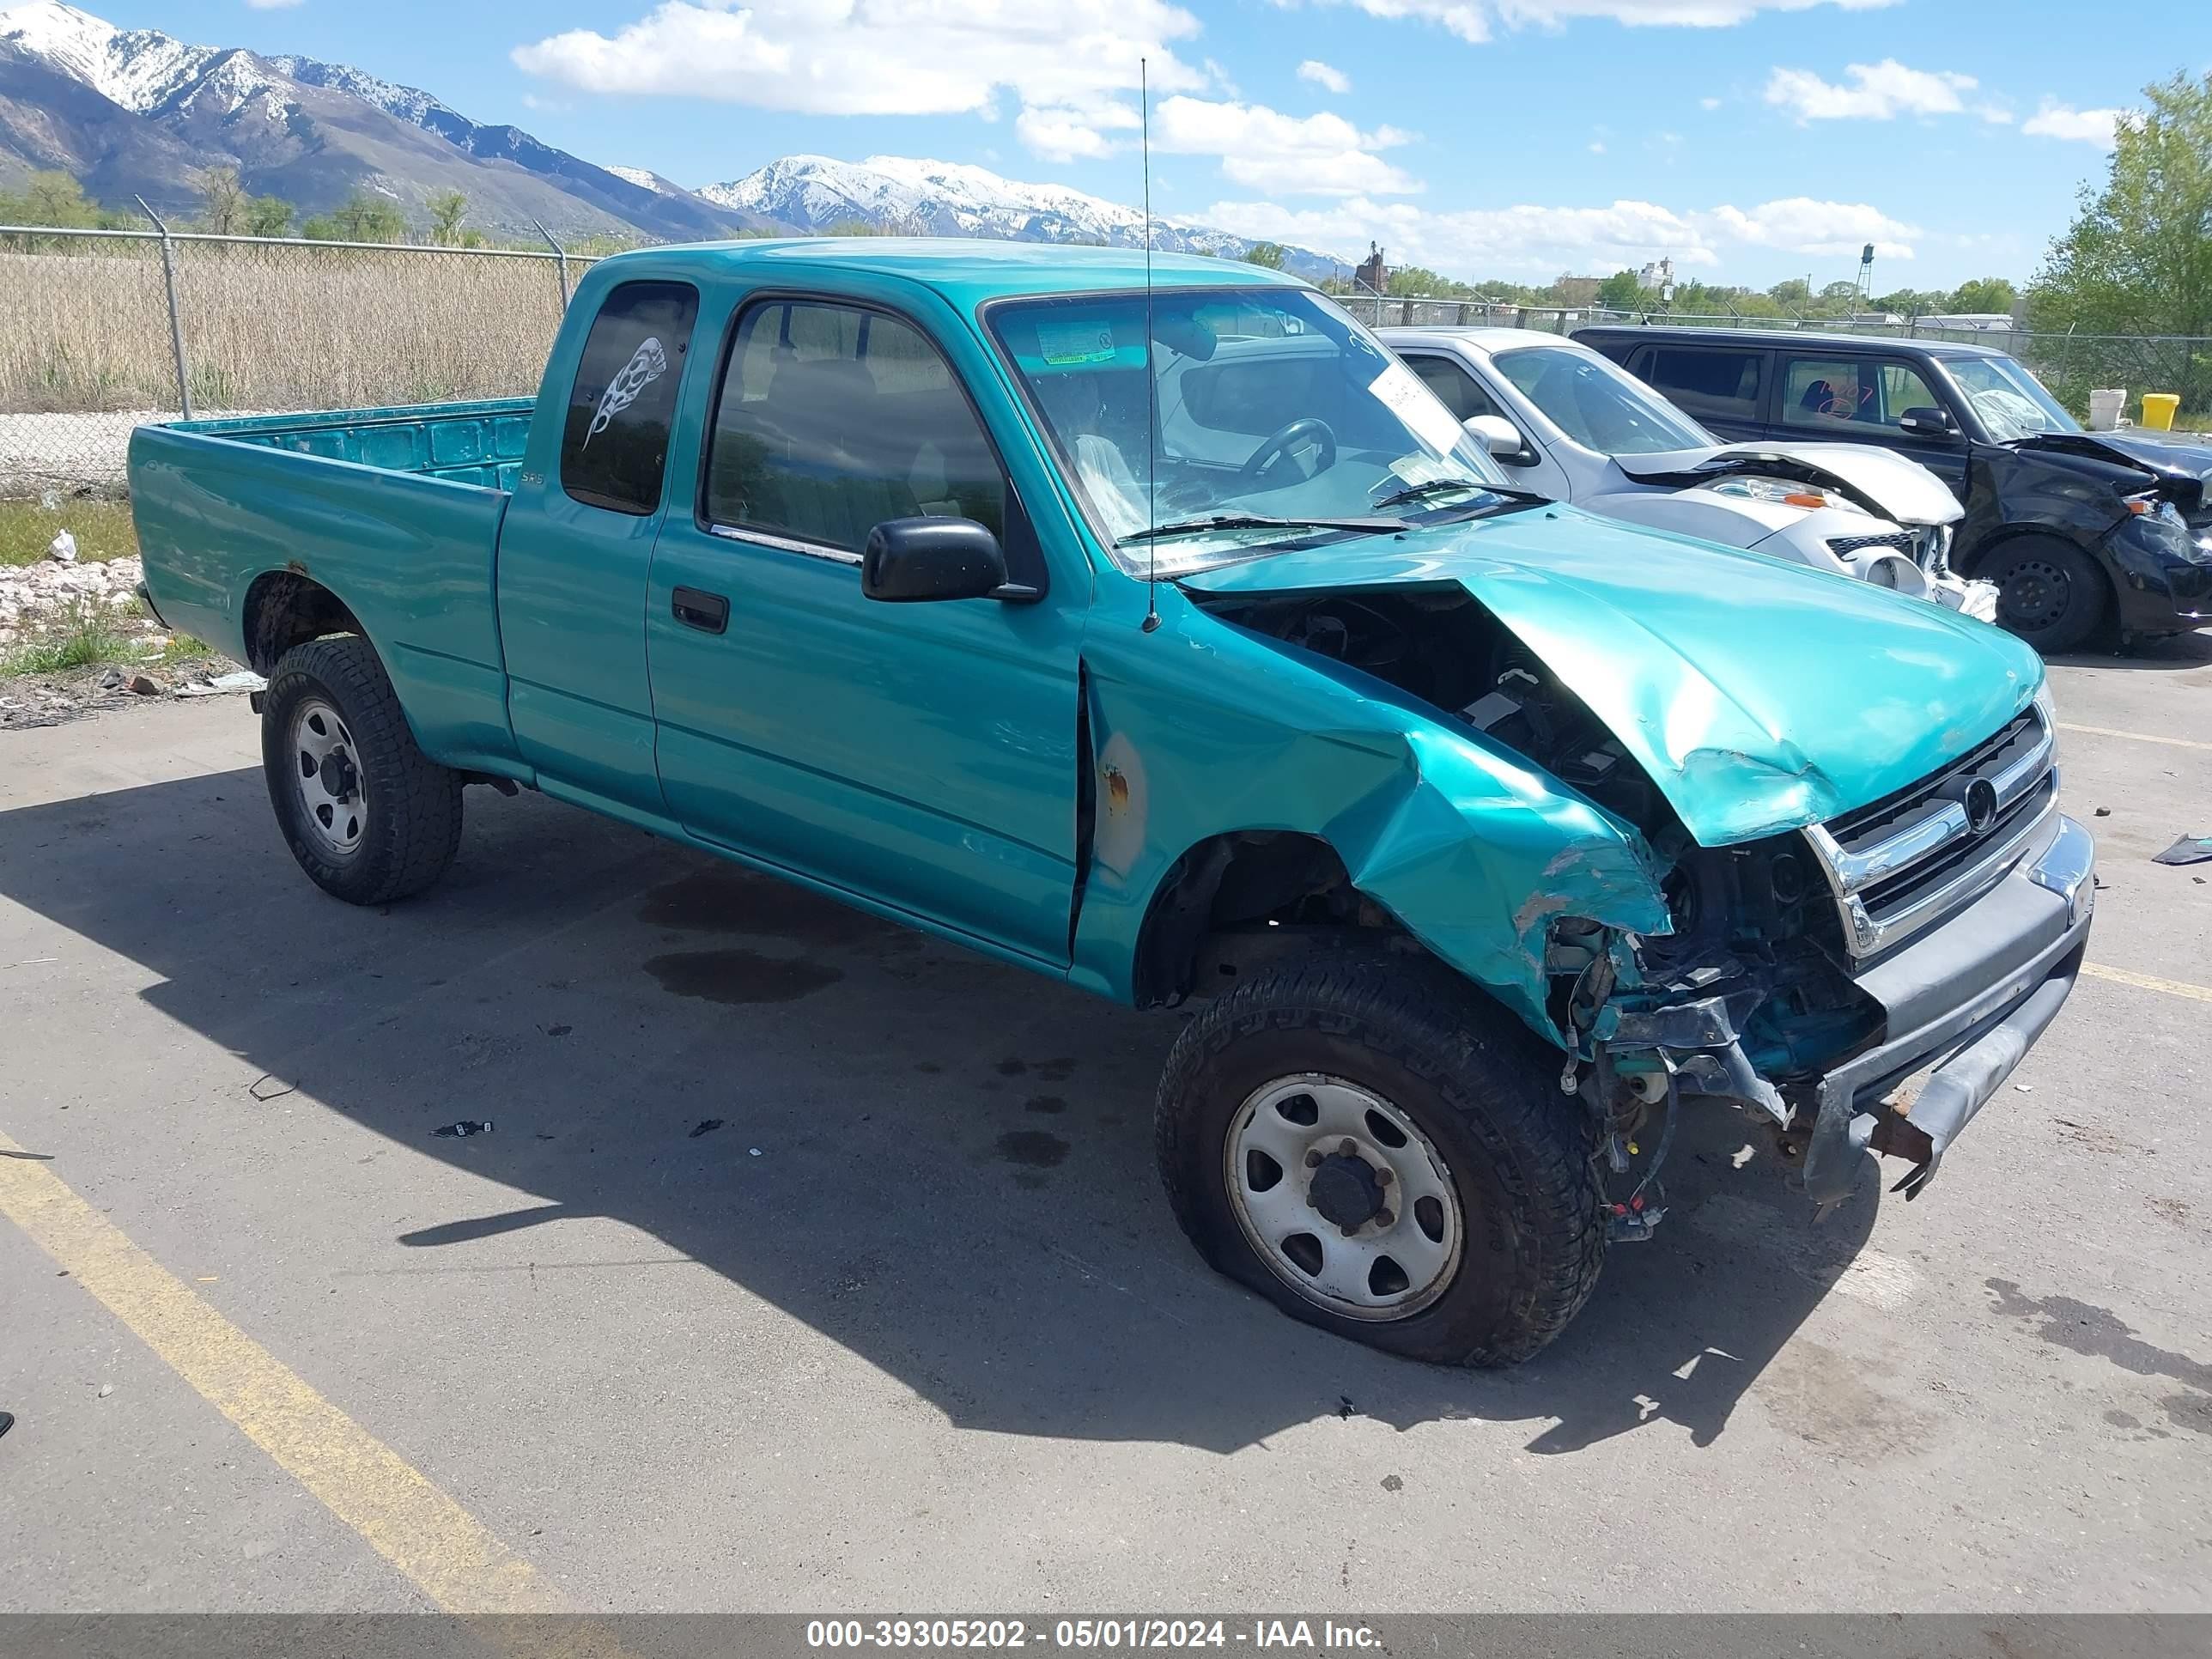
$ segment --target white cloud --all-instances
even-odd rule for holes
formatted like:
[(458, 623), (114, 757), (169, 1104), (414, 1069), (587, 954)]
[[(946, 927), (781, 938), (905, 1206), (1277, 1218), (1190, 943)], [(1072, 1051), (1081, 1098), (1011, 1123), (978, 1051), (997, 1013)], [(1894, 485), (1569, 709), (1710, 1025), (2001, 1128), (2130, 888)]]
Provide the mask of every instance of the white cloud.
[[(1414, 19), (1431, 23), (1472, 44), (1487, 40), (1498, 28), (1556, 27), (1584, 18), (1607, 19), (1629, 27), (1730, 27), (1766, 11), (1800, 11), (1829, 4), (1847, 11), (1882, 9), (1902, 0), (1315, 0), (1318, 4), (1350, 4), (1370, 15), (1384, 19)], [(1295, 5), (1298, 0), (1274, 0), (1277, 5)]]
[(1601, 141), (1593, 141), (1586, 147), (1589, 154), (1602, 155), (1607, 153), (1607, 145)]
[(2077, 109), (2046, 97), (2035, 114), (2027, 119), (2021, 129), (2026, 134), (2089, 143), (2108, 150), (2113, 148), (2116, 123), (2125, 112), (2116, 108)]
[[(1028, 109), (1058, 112), (1048, 125), (1076, 143), (1070, 112), (1093, 114), (1138, 88), (1139, 57), (1150, 58), (1150, 81), (1156, 92), (1203, 91), (1206, 73), (1177, 58), (1171, 46), (1199, 33), (1197, 19), (1165, 0), (669, 0), (611, 35), (581, 27), (514, 48), (512, 59), (526, 71), (594, 93), (708, 98), (778, 111), (830, 115), (982, 113), (1004, 88)], [(1086, 121), (1095, 137), (1115, 124), (1109, 117)]]
[(1318, 84), (1334, 94), (1342, 95), (1349, 92), (1351, 84), (1347, 76), (1328, 63), (1308, 58), (1298, 64), (1297, 73), (1299, 79)]
[[(523, 70), (597, 94), (704, 97), (805, 114), (995, 115), (1002, 94), (1018, 103), (1015, 134), (1036, 155), (1060, 163), (1103, 157), (1125, 147), (1140, 123), (1135, 102), (1140, 57), (1149, 58), (1156, 146), (1169, 152), (1213, 155), (1232, 182), (1269, 192), (1404, 194), (1420, 186), (1375, 153), (1406, 140), (1389, 127), (1365, 132), (1334, 113), (1297, 118), (1239, 100), (1224, 69), (1209, 58), (1193, 67), (1174, 48), (1199, 33), (1198, 20), (1169, 0), (669, 0), (613, 34), (578, 28), (516, 48), (512, 58)], [(1334, 70), (1316, 62), (1301, 70), (1327, 86), (1348, 84)], [(1217, 100), (1192, 95), (1212, 88), (1226, 94)]]
[(1723, 100), (1717, 96), (1710, 96), (1700, 99), (1699, 102), (1701, 109), (1708, 112), (1716, 111), (1721, 107)]
[(1565, 268), (1602, 275), (1666, 253), (1686, 267), (1720, 267), (1729, 253), (1753, 248), (1816, 256), (1856, 255), (1863, 243), (1873, 240), (1884, 258), (1911, 258), (1919, 230), (1867, 205), (1790, 198), (1753, 206), (1678, 210), (1648, 202), (1620, 200), (1604, 207), (1520, 206), (1447, 213), (1427, 212), (1412, 204), (1354, 198), (1323, 208), (1296, 210), (1271, 202), (1218, 202), (1206, 210), (1205, 221), (1243, 235), (1323, 248), (1356, 248), (1372, 240), (1383, 244), (1394, 263), (1418, 264), (1468, 276), (1556, 275)]
[(1700, 217), (1715, 240), (1820, 256), (1854, 254), (1871, 241), (1880, 258), (1908, 260), (1915, 256), (1911, 240), (1923, 234), (1918, 228), (1891, 218), (1869, 205), (1817, 200), (1801, 197), (1771, 201), (1745, 211), (1725, 204)]
[(250, 9), (289, 9), (303, 3), (303, 0), (246, 0)]
[[(1824, 119), (1889, 119), (1899, 116), (1963, 113), (1968, 107), (1965, 95), (1978, 88), (1976, 77), (1956, 72), (1914, 70), (1890, 58), (1875, 64), (1848, 64), (1844, 84), (1831, 83), (1812, 70), (1778, 67), (1772, 71), (1764, 94), (1767, 104), (1789, 108), (1802, 123)], [(1993, 105), (1978, 104), (1974, 112), (1986, 120), (2008, 121), (2010, 115)]]
[(1286, 193), (1340, 195), (1406, 194), (1419, 191), (1421, 185), (1375, 153), (1407, 143), (1409, 135), (1387, 125), (1367, 132), (1333, 112), (1296, 118), (1259, 105), (1212, 101), (1179, 95), (1164, 100), (1156, 109), (1153, 127), (1154, 147), (1166, 152), (1216, 156), (1229, 179), (1255, 189)]

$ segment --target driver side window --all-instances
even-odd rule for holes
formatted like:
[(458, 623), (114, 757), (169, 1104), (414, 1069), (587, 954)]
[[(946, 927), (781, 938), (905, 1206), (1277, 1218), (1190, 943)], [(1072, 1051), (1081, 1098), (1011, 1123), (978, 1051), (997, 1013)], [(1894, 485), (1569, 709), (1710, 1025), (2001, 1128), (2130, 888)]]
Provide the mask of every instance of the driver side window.
[(931, 343), (910, 325), (891, 316), (850, 306), (775, 300), (752, 307), (741, 319), (716, 404), (705, 495), (706, 515), (715, 524), (763, 531), (849, 554), (860, 552), (874, 525), (888, 520), (926, 515), (967, 518), (1004, 537), (1007, 488), (995, 453), (950, 368)]
[(1421, 354), (1405, 356), (1408, 367), (1461, 422), (1480, 416), (1504, 416), (1493, 400), (1463, 368), (1446, 357)]

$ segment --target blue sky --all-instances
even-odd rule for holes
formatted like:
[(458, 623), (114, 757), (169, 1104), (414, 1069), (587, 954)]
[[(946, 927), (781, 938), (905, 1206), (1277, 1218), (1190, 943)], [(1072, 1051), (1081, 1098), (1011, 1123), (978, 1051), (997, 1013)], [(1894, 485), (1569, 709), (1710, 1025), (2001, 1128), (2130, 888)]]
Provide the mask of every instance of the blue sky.
[(1863, 241), (1877, 243), (1876, 289), (1949, 287), (1973, 275), (2028, 276), (2086, 180), (2102, 177), (2111, 118), (2152, 78), (2212, 67), (2212, 6), (2201, 0), (2131, 0), (2117, 27), (2059, 0), (541, 0), (525, 9), (403, 0), (119, 0), (88, 7), (123, 27), (156, 27), (189, 40), (328, 58), (428, 90), (477, 121), (511, 121), (594, 161), (649, 167), (689, 186), (731, 179), (781, 154), (923, 155), (1135, 201), (1135, 58), (1152, 58), (1155, 209), (1165, 216), (1357, 255), (1378, 239), (1396, 264), (1416, 260), (1462, 277), (1545, 281), (1565, 270), (1600, 274), (1670, 252), (1682, 275), (1765, 286), (1790, 275), (1848, 278)]

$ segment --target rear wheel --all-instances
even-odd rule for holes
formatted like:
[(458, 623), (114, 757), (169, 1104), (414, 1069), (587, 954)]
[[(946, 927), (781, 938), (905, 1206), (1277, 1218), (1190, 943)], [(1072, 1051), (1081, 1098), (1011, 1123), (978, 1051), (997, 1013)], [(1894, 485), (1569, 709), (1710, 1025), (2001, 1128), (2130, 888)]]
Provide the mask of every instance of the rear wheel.
[(276, 665), (262, 704), (264, 775), (273, 809), (297, 862), (324, 890), (355, 904), (380, 904), (423, 890), (441, 878), (457, 852), (462, 817), (461, 776), (425, 757), (416, 743), (393, 689), (371, 646), (357, 635), (317, 639), (291, 648)]
[(1504, 1365), (1526, 1358), (1558, 1334), (1586, 1300), (1601, 1271), (1606, 1234), (1580, 1108), (1558, 1093), (1556, 1057), (1449, 975), (1419, 960), (1350, 959), (1300, 963), (1257, 975), (1194, 1019), (1172, 1052), (1160, 1087), (1156, 1131), (1163, 1178), (1182, 1226), (1212, 1264), (1307, 1322), (1400, 1354), (1447, 1364)]
[(2072, 650), (2087, 638), (2105, 612), (2107, 587), (2096, 567), (2079, 550), (2050, 537), (2024, 537), (2003, 544), (1983, 562), (1976, 574), (1998, 585), (1998, 622), (2045, 655)]

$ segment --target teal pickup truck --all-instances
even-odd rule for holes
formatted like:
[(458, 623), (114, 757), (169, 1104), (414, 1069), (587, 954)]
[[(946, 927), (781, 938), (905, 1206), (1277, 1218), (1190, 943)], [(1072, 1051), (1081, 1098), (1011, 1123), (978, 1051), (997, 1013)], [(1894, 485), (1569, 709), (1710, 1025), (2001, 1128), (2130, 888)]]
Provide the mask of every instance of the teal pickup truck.
[(1689, 1102), (1763, 1122), (1816, 1204), (1838, 1201), (1880, 1152), (1904, 1157), (1914, 1194), (2067, 998), (2091, 925), (2093, 845), (2057, 809), (2054, 720), (2035, 653), (1998, 630), (1852, 580), (1605, 521), (1514, 490), (1453, 416), (1372, 336), (1308, 286), (1236, 263), (1055, 247), (857, 240), (649, 250), (601, 261), (579, 287), (537, 399), (141, 428), (130, 470), (152, 603), (269, 678), (257, 702), (270, 801), (296, 860), (334, 896), (377, 904), (430, 887), (456, 855), (466, 785), (536, 788), (1130, 1005), (1203, 1004), (1176, 1042), (1158, 1095), (1158, 1152), (1176, 1215), (1208, 1260), (1304, 1320), (1398, 1352), (1452, 1364), (1510, 1364), (1554, 1336), (1588, 1297), (1609, 1243), (1648, 1237), (1663, 1209), (1659, 1170)]

